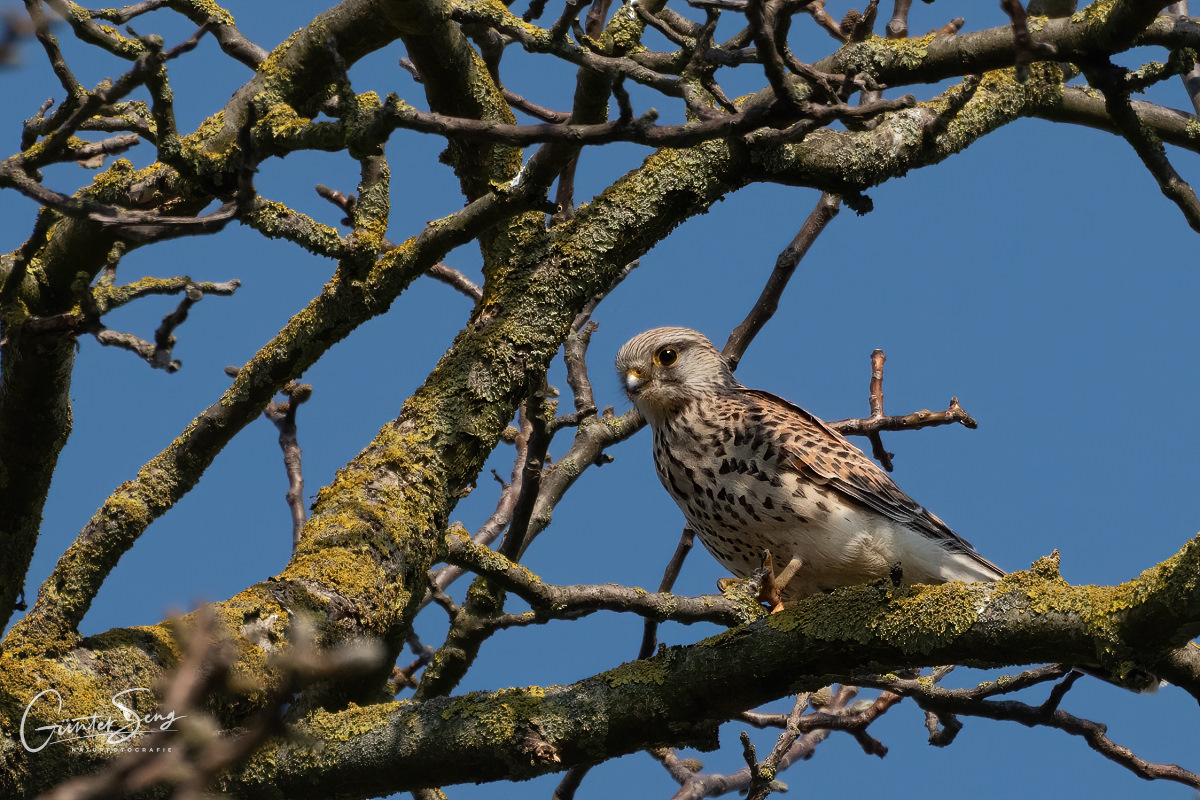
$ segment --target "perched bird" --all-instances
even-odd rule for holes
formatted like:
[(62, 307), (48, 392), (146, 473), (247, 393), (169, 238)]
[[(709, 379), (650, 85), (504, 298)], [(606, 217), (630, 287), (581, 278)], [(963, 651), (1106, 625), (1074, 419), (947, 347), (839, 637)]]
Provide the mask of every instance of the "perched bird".
[(941, 521), (906, 495), (870, 458), (815, 416), (776, 396), (740, 385), (713, 343), (695, 330), (667, 326), (642, 333), (620, 348), (615, 364), (626, 393), (652, 427), (654, 460), (659, 478), (709, 552), (735, 576), (747, 577), (763, 564), (763, 551), (769, 551), (776, 565), (787, 564), (779, 578), (780, 601), (846, 586), (885, 579), (908, 583), (995, 581), (1005, 574)]

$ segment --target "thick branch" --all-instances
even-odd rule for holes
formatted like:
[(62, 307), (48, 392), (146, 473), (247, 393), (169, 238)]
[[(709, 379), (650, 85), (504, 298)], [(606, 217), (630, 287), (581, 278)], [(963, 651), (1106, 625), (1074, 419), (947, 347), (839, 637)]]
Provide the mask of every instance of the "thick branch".
[(59, 651), (74, 645), (73, 632), (108, 573), (149, 524), (192, 488), (210, 462), (231, 438), (262, 411), (281, 385), (303, 373), (319, 356), (363, 322), (386, 310), (397, 294), (444, 256), (449, 249), (472, 239), (479, 232), (522, 207), (520, 193), (504, 198), (486, 196), (457, 214), (433, 224), (424, 231), (386, 254), (362, 281), (351, 272), (343, 272), (244, 367), (222, 399), (210, 406), (177, 438), (139, 472), (137, 479), (124, 483), (103, 505), (63, 556), (40, 590), (37, 605), (10, 631), (4, 646), (17, 649), (29, 644), (37, 652)]
[[(0, 455), (0, 472), (7, 482), (0, 494), (0, 549), (7, 554), (0, 569), (0, 622), (6, 622), (14, 607), (37, 536), (42, 509), (57, 456), (70, 431), (69, 393), (75, 346), (70, 341), (7, 336), (7, 328), (0, 335)], [(271, 69), (263, 70), (234, 96), (221, 113), (225, 126), (209, 137), (201, 147), (209, 153), (227, 157), (250, 117), (251, 104), (269, 87), (276, 99), (301, 107), (322, 94), (326, 74), (325, 40), (331, 36), (347, 43), (340, 53), (348, 64), (395, 39), (398, 9), (382, 0), (347, 0), (316, 19), (314, 23), (281, 46)], [(90, 279), (102, 269), (120, 232), (86, 219), (56, 220), (45, 239), (32, 239), (0, 293), (0, 303), (21, 299), (34, 315), (49, 316), (69, 311), (75, 299), (70, 286), (83, 274)], [(199, 192), (180, 205), (181, 213), (197, 213), (212, 200), (212, 195)], [(280, 375), (247, 405), (255, 410), (292, 376)], [(133, 178), (107, 173), (107, 191), (117, 194), (129, 191)], [(178, 497), (155, 498), (149, 518), (129, 522), (144, 526)], [(227, 184), (236, 186), (239, 163), (229, 158)], [(193, 484), (198, 472), (178, 483), (180, 495)], [(219, 181), (211, 172), (215, 159), (207, 159), (204, 168), (212, 184)], [(36, 257), (40, 269), (27, 273), (26, 265)], [(164, 204), (179, 199), (168, 194)]]
[[(249, 796), (273, 786), (290, 798), (317, 797), (349, 784), (379, 794), (444, 783), (449, 775), (461, 782), (519, 779), (652, 747), (685, 744), (712, 747), (717, 724), (740, 711), (799, 690), (820, 688), (830, 675), (893, 671), (903, 667), (949, 663), (1001, 666), (1024, 662), (1085, 662), (1117, 644), (1137, 648), (1145, 645), (1138, 630), (1148, 618), (1160, 620), (1155, 633), (1183, 637), (1200, 630), (1200, 541), (1197, 537), (1173, 558), (1118, 587), (1068, 586), (1045, 559), (1032, 572), (1016, 573), (994, 586), (953, 584), (900, 590), (862, 586), (804, 600), (789, 609), (686, 648), (675, 648), (645, 661), (633, 662), (569, 686), (506, 690), (315, 716), (305, 727), (309, 734), (326, 741), (322, 759), (330, 767), (316, 776), (307, 767), (307, 754), (281, 742), (257, 762), (260, 767), (231, 778), (224, 788), (237, 796)], [(554, 765), (532, 760), (523, 752), (524, 730), (534, 724), (560, 758)], [(360, 734), (334, 740), (320, 732), (346, 726), (367, 713), (376, 723)], [(755, 681), (745, 680), (745, 664), (754, 663)], [(404, 748), (385, 745), (403, 740)]]

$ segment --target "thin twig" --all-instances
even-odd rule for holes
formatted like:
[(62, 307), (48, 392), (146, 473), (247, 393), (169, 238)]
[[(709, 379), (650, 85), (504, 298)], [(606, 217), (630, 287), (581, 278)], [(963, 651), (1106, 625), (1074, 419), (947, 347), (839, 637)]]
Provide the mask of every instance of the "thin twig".
[(582, 765), (573, 767), (567, 771), (562, 779), (553, 792), (551, 800), (573, 800), (575, 794), (584, 778), (591, 769), (591, 765)]
[(614, 584), (561, 586), (545, 583), (523, 566), (486, 547), (476, 544), (463, 531), (452, 531), (446, 537), (447, 549), (446, 560), (464, 567), (522, 598), (534, 609), (533, 615), (524, 615), (532, 621), (541, 622), (553, 619), (576, 618), (601, 610), (624, 612), (663, 620), (668, 619), (686, 624), (709, 622), (730, 626), (742, 624), (765, 613), (765, 609), (752, 600), (747, 602), (723, 595), (711, 595), (693, 598), (661, 593), (648, 593), (643, 590)]
[(957, 423), (973, 429), (979, 425), (959, 404), (957, 398), (952, 398), (946, 411), (938, 412), (923, 410), (904, 415), (896, 416), (884, 415), (877, 419), (858, 419), (852, 418), (826, 423), (833, 429), (844, 435), (866, 435), (878, 431), (888, 431), (911, 430)]
[[(102, 294), (95, 301), (89, 296), (86, 301), (92, 305), (83, 312), (73, 312), (47, 317), (31, 317), (23, 323), (23, 330), (35, 334), (77, 336), (84, 333), (91, 334), (101, 345), (118, 347), (135, 353), (153, 367), (173, 374), (181, 368), (181, 362), (171, 358), (176, 339), (173, 331), (186, 320), (191, 307), (202, 299), (205, 294), (231, 295), (241, 286), (240, 281), (234, 280), (221, 284), (207, 283), (195, 283), (185, 279), (177, 281), (140, 282), (132, 287), (121, 287)], [(172, 294), (181, 292), (185, 295), (174, 311), (165, 315), (155, 334), (153, 343), (132, 334), (110, 330), (101, 321), (101, 315), (109, 309), (150, 294)]]
[(1027, 16), (1024, 8), (1019, 0), (1001, 0), (1001, 7), (1010, 18), (1016, 47), (1015, 69), (1018, 81), (1023, 82), (1029, 78), (1031, 65), (1034, 61), (1052, 58), (1057, 54), (1056, 48), (1049, 44), (1034, 41), (1027, 26)]
[(912, 4), (912, 0), (895, 0), (893, 14), (886, 26), (886, 38), (891, 39), (898, 39), (907, 38), (908, 34), (908, 15)]
[[(680, 539), (672, 556), (665, 569), (658, 591), (662, 593), (670, 592), (681, 570), (684, 561), (694, 545), (695, 532), (689, 527), (685, 526), (682, 531)], [(648, 658), (654, 654), (657, 644), (657, 620), (647, 618), (644, 624), (643, 638), (638, 655), (638, 660)]]
[[(765, 800), (774, 787), (774, 778), (782, 760), (790, 751), (800, 734), (800, 719), (809, 702), (810, 693), (799, 693), (796, 698), (792, 710), (787, 716), (783, 725), (784, 729), (768, 757), (760, 764), (750, 764), (752, 780), (747, 795), (747, 800)], [(744, 741), (749, 742), (748, 734), (743, 733)]]
[[(490, 141), (524, 147), (535, 144), (558, 142), (576, 146), (605, 144), (618, 141), (626, 141), (655, 147), (684, 147), (736, 134), (747, 134), (760, 128), (770, 113), (769, 107), (752, 106), (737, 114), (713, 113), (709, 118), (677, 125), (655, 125), (659, 111), (651, 109), (636, 117), (621, 117), (605, 122), (587, 124), (549, 123), (530, 125), (503, 124), (421, 111), (404, 103), (390, 99), (379, 112), (381, 125), (470, 140)], [(865, 116), (911, 105), (896, 105), (902, 101), (890, 101), (890, 105), (862, 110), (850, 106), (834, 108), (810, 104), (803, 106), (814, 128), (841, 118)]]
[(404, 668), (394, 667), (391, 678), (391, 683), (397, 694), (403, 688), (415, 688), (419, 683), (415, 677), (416, 673), (431, 662), (436, 652), (434, 648), (422, 643), (416, 634), (410, 634), (407, 640), (410, 650), (417, 658)]
[(298, 443), (296, 417), (298, 406), (308, 400), (312, 393), (312, 386), (291, 381), (280, 392), (288, 397), (287, 403), (271, 402), (264, 411), (264, 415), (279, 429), (279, 444), (283, 454), (286, 473), (289, 481), (289, 488), (285, 496), (292, 518), (292, 548), (294, 553), (300, 542), (301, 532), (306, 521), (306, 510), (304, 500), (304, 483), (302, 471), (302, 452)]
[[(496, 506), (489, 518), (476, 532), (472, 538), (473, 542), (482, 547), (489, 547), (507, 528), (511, 520), (522, 489), (525, 471), (527, 437), (521, 437), (517, 444), (517, 450), (510, 481), (502, 484), (502, 489)], [(441, 594), (444, 598), (444, 590), (465, 573), (466, 569), (457, 565), (450, 564), (430, 574), (430, 587), (419, 608), (422, 609), (432, 601), (438, 601)], [(443, 601), (443, 606), (450, 610)]]
[(732, 332), (721, 353), (734, 371), (746, 350), (761, 329), (777, 310), (779, 300), (798, 264), (817, 237), (837, 214), (840, 207), (840, 199), (835, 195), (825, 192), (821, 196), (793, 239), (777, 258), (775, 266), (756, 302), (747, 316)]
[(552, 110), (534, 103), (506, 88), (501, 88), (502, 93), (505, 99), (511, 106), (548, 123), (566, 123), (570, 118), (570, 113)]
[(483, 293), (482, 288), (472, 281), (464, 273), (440, 262), (430, 267), (425, 274), (455, 289), (464, 295), (477, 302), (482, 299)]
[(1091, 84), (1103, 92), (1107, 109), (1118, 130), (1130, 144), (1152, 175), (1158, 181), (1161, 192), (1178, 206), (1192, 229), (1200, 232), (1200, 203), (1193, 188), (1179, 175), (1171, 164), (1160, 139), (1152, 135), (1142, 126), (1137, 113), (1131, 105), (1129, 90), (1125, 84), (1126, 70), (1110, 63), (1099, 67), (1084, 66), (1084, 73)]
[[(850, 706), (858, 691), (854, 686), (839, 686), (836, 691), (824, 689), (809, 696), (809, 702), (814, 708), (813, 712), (795, 717), (778, 715), (781, 725), (793, 728), (800, 734), (776, 761), (775, 774), (783, 772), (795, 762), (810, 758), (818, 745), (834, 731), (844, 731), (854, 737), (868, 754), (882, 757), (888, 750), (866, 732), (869, 725), (901, 700), (900, 695), (884, 691), (873, 703)], [(750, 790), (756, 771), (749, 766), (731, 774), (701, 774), (702, 764), (692, 759), (682, 760), (669, 748), (649, 751), (681, 786), (671, 800), (697, 800), (729, 793)], [(779, 789), (773, 780), (763, 788)], [(758, 765), (758, 774), (766, 778), (762, 765)], [(738, 718), (746, 719), (745, 713)]]
[[(893, 676), (878, 676), (872, 683), (893, 693), (912, 698), (921, 708), (939, 715), (970, 716), (1016, 722), (1032, 727), (1049, 727), (1083, 738), (1092, 749), (1142, 778), (1168, 780), (1200, 789), (1200, 776), (1177, 765), (1153, 763), (1139, 757), (1128, 748), (1114, 742), (1107, 736), (1106, 725), (1074, 716), (1058, 708), (1055, 696), (1039, 707), (1014, 700), (999, 701), (986, 699), (994, 691), (989, 684), (973, 689), (948, 689), (914, 679), (906, 679)], [(1075, 681), (1069, 675), (1060, 686), (1063, 693)]]

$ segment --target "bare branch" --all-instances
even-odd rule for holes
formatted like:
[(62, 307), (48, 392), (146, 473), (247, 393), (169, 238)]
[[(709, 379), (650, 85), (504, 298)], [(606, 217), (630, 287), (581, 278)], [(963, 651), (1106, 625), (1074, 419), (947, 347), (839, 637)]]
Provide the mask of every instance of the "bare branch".
[(297, 436), (296, 415), (298, 406), (308, 400), (312, 393), (312, 386), (291, 381), (280, 392), (289, 398), (283, 403), (272, 401), (264, 411), (264, 415), (279, 429), (279, 444), (283, 453), (285, 467), (289, 482), (289, 488), (285, 496), (292, 518), (292, 548), (294, 553), (299, 544), (301, 533), (307, 518), (304, 496), (304, 483), (302, 471), (302, 455)]
[(806, 5), (806, 9), (812, 16), (819, 26), (826, 30), (834, 39), (840, 42), (847, 42), (847, 36), (838, 23), (825, 11), (825, 0), (814, 0)]
[(1104, 93), (1106, 108), (1117, 129), (1128, 141), (1158, 183), (1162, 193), (1179, 207), (1191, 228), (1200, 232), (1200, 203), (1193, 188), (1179, 176), (1168, 159), (1161, 141), (1144, 128), (1130, 101), (1129, 88), (1126, 84), (1127, 71), (1110, 63), (1099, 67), (1084, 66), (1084, 72), (1090, 83)]
[[(659, 113), (653, 108), (634, 118), (620, 117), (608, 122), (589, 124), (549, 123), (534, 125), (514, 125), (451, 117), (415, 109), (393, 96), (381, 111), (381, 123), (396, 128), (404, 128), (451, 137), (498, 142), (522, 147), (537, 143), (560, 142), (575, 145), (598, 145), (621, 140), (661, 147), (685, 147), (707, 140), (753, 131), (760, 127), (768, 115), (767, 108), (756, 106), (736, 114), (723, 115), (680, 125), (654, 125)], [(812, 120), (814, 125), (825, 124), (839, 118), (837, 113), (820, 111)], [(860, 112), (840, 112), (856, 116)], [(821, 107), (807, 107), (813, 111)]]
[(414, 688), (419, 684), (415, 677), (418, 671), (428, 665), (436, 653), (434, 648), (422, 644), (417, 635), (413, 634), (408, 637), (407, 643), (411, 651), (417, 658), (404, 668), (393, 668), (391, 683), (397, 695), (403, 687)]
[[(685, 526), (681, 534), (679, 542), (673, 554), (666, 567), (658, 589), (659, 593), (666, 593), (671, 591), (680, 572), (684, 561), (694, 545), (695, 532), (689, 527)], [(643, 639), (639, 650), (638, 659), (644, 659), (650, 657), (655, 651), (657, 644), (657, 629), (658, 621), (648, 618), (644, 624)]]
[[(580, 415), (595, 414), (597, 410), (592, 387), (586, 365), (586, 351), (593, 333), (599, 327), (596, 322), (589, 320), (580, 328), (569, 335), (564, 345), (564, 360), (567, 371), (567, 380), (572, 392), (576, 413)], [(578, 424), (578, 417), (573, 424)]]
[(976, 428), (978, 423), (961, 408), (956, 397), (951, 399), (948, 409), (942, 412), (934, 412), (923, 410), (904, 415), (896, 416), (885, 415), (876, 419), (846, 419), (828, 423), (833, 428), (844, 435), (869, 435), (874, 432), (885, 431), (911, 430), (957, 423), (969, 428)]
[[(182, 363), (171, 358), (176, 339), (173, 331), (187, 319), (190, 308), (207, 294), (230, 296), (241, 286), (240, 281), (233, 280), (223, 284), (196, 283), (185, 278), (162, 281), (147, 279), (128, 286), (111, 289), (99, 289), (92, 308), (82, 313), (71, 313), (45, 318), (32, 317), (24, 323), (25, 330), (34, 334), (64, 334), (74, 336), (84, 333), (92, 334), (100, 344), (126, 349), (138, 355), (153, 367), (171, 373), (177, 372)], [(181, 292), (185, 293), (176, 309), (165, 316), (156, 331), (153, 344), (132, 334), (111, 331), (99, 319), (104, 312), (138, 298), (154, 294), (176, 294)]]
[(505, 87), (502, 92), (507, 102), (513, 107), (546, 122), (559, 124), (567, 122), (571, 116), (569, 112), (560, 112), (540, 106), (509, 90)]
[[(992, 684), (986, 684), (976, 689), (951, 690), (914, 680), (881, 675), (871, 683), (899, 695), (913, 698), (921, 708), (939, 715), (970, 716), (1019, 722), (1024, 725), (1054, 728), (1084, 739), (1092, 749), (1144, 779), (1164, 779), (1200, 789), (1200, 776), (1174, 764), (1155, 764), (1139, 757), (1128, 748), (1114, 742), (1106, 735), (1106, 725), (1074, 716), (1057, 708), (1058, 702), (1075, 679), (1068, 675), (1061, 687), (1040, 707), (1017, 701), (998, 701), (985, 699), (996, 692)], [(1043, 672), (1036, 681), (1027, 681), (1027, 685), (1046, 679)]]
[[(701, 774), (702, 764), (680, 760), (670, 749), (651, 750), (651, 754), (662, 763), (672, 777), (682, 785), (671, 800), (695, 800), (736, 792), (759, 792), (758, 797), (765, 797), (764, 792), (783, 789), (773, 778), (796, 762), (810, 758), (818, 745), (834, 731), (845, 731), (856, 738), (868, 754), (882, 756), (887, 750), (866, 733), (867, 726), (901, 700), (899, 695), (885, 692), (872, 703), (850, 705), (858, 690), (851, 686), (842, 686), (833, 691), (828, 687), (812, 694), (801, 693), (789, 715), (772, 715), (771, 723), (786, 729), (766, 762), (749, 766), (731, 774)], [(737, 717), (760, 727), (761, 716), (751, 712), (744, 712)], [(802, 715), (803, 702), (811, 702), (814, 708), (812, 713)]]
[(582, 766), (574, 767), (567, 771), (563, 778), (553, 792), (551, 800), (572, 800), (582, 781), (586, 776), (590, 769), (590, 765), (584, 765)]
[(1028, 80), (1030, 73), (1029, 65), (1035, 61), (1053, 58), (1058, 51), (1051, 45), (1033, 40), (1027, 25), (1027, 16), (1024, 8), (1019, 0), (1002, 0), (1001, 6), (1011, 19), (1014, 39), (1016, 46), (1016, 55), (1015, 66), (1017, 79), (1022, 82)]
[(894, 8), (892, 16), (886, 26), (886, 37), (889, 39), (902, 39), (908, 37), (908, 14), (913, 0), (894, 0)]
[[(1180, 76), (1195, 113), (1200, 114), (1200, 64), (1196, 64), (1185, 74)], [(1172, 3), (1168, 8), (1168, 12), (1187, 19), (1190, 15), (1188, 0)]]
[(455, 289), (476, 302), (481, 301), (483, 294), (482, 289), (461, 272), (440, 262), (430, 267), (426, 274), (435, 279)]
[(734, 329), (723, 348), (722, 355), (730, 365), (731, 369), (735, 370), (746, 350), (761, 329), (777, 310), (779, 300), (797, 266), (817, 237), (837, 214), (840, 207), (840, 199), (835, 195), (824, 192), (791, 242), (778, 256), (775, 266), (754, 306), (743, 322)]
[(490, 549), (476, 544), (467, 536), (452, 531), (447, 537), (447, 561), (469, 569), (519, 596), (535, 609), (527, 618), (537, 621), (578, 617), (601, 610), (628, 612), (661, 620), (670, 620), (684, 623), (711, 622), (732, 626), (766, 613), (756, 602), (746, 603), (721, 595), (690, 598), (662, 593), (647, 593), (642, 590), (613, 584), (597, 585), (556, 586), (542, 582), (525, 568)]

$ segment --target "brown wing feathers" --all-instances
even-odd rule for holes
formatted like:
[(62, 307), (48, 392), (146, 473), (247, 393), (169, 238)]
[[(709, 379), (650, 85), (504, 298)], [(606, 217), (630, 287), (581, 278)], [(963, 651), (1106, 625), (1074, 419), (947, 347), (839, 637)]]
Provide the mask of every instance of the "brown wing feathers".
[(775, 406), (781, 411), (776, 417), (786, 420), (779, 426), (792, 435), (782, 449), (791, 460), (785, 464), (810, 480), (833, 489), (843, 496), (924, 534), (944, 542), (954, 550), (965, 553), (999, 572), (1004, 572), (977, 553), (967, 541), (955, 533), (938, 517), (925, 509), (902, 491), (870, 458), (821, 420), (803, 409), (768, 392), (743, 388), (744, 392), (769, 405)]

